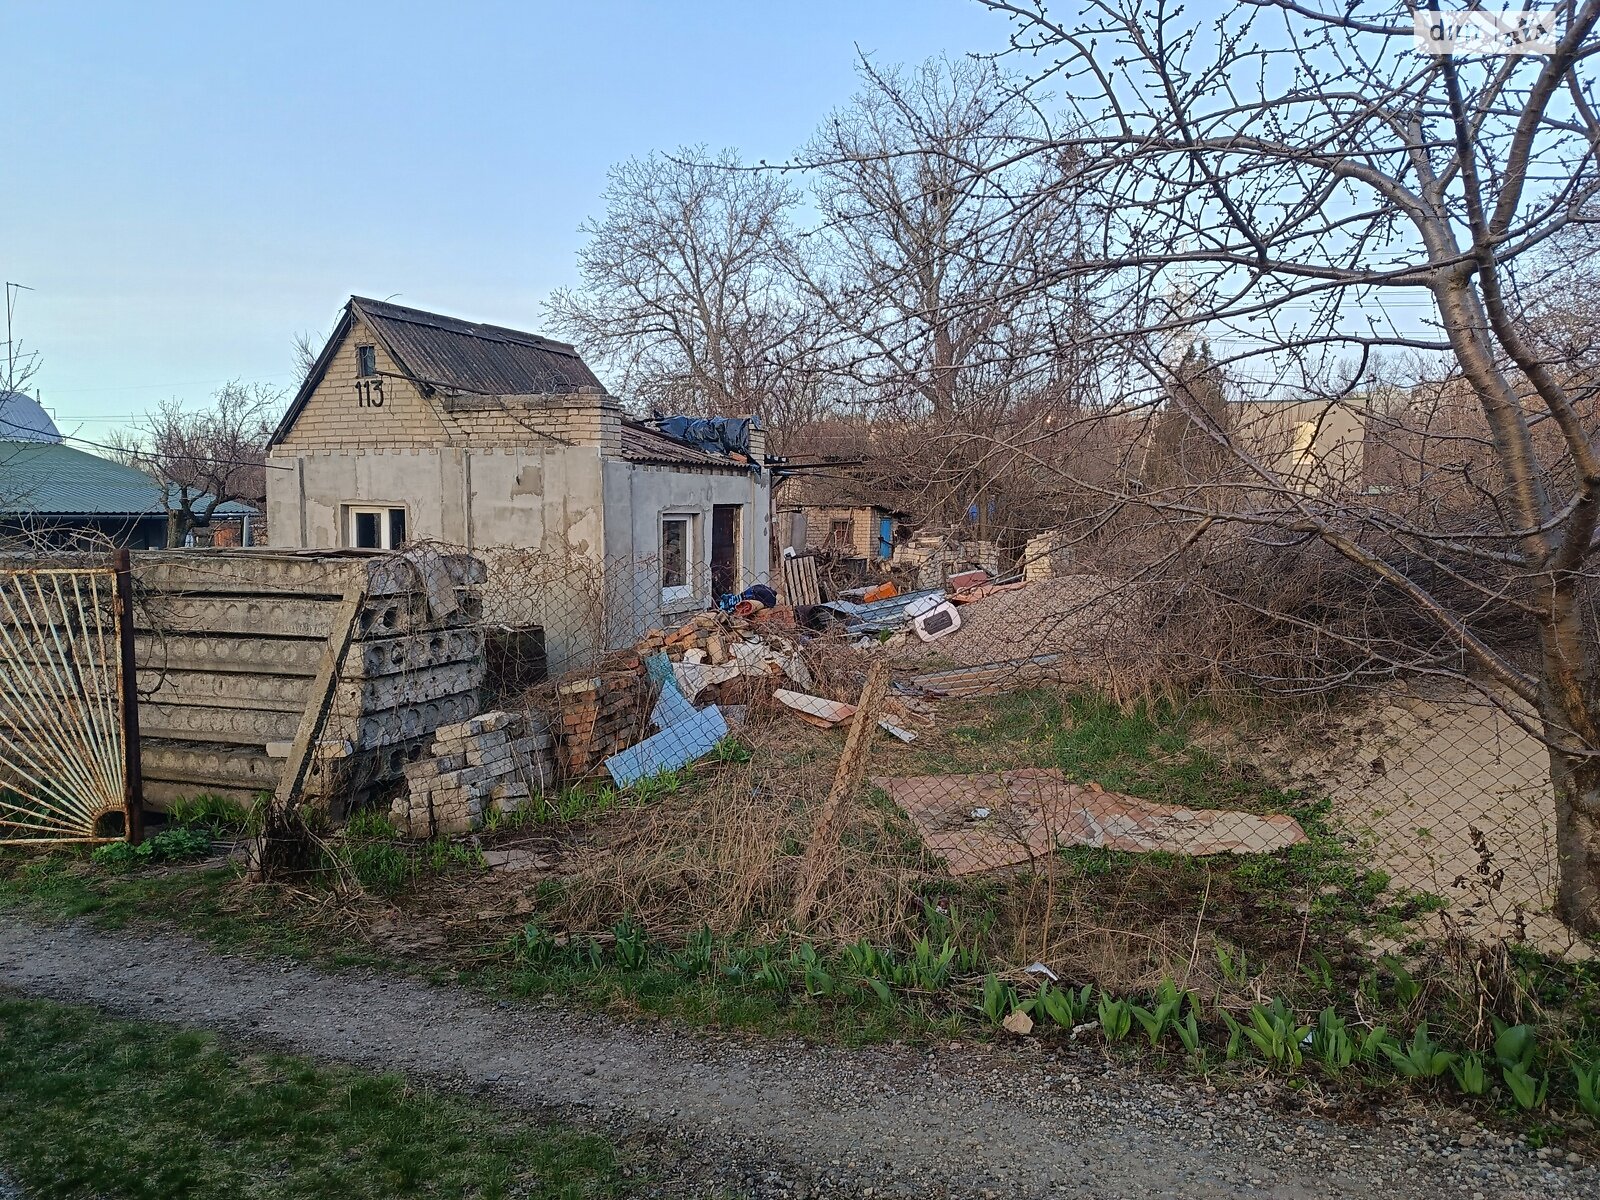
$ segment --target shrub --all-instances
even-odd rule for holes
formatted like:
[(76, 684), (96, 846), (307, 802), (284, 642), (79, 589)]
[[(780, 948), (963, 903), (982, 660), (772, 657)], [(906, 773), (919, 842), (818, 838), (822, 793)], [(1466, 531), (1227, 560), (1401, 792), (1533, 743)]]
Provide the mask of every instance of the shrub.
[(204, 857), (211, 852), (211, 839), (205, 832), (180, 826), (172, 826), (153, 833), (136, 846), (120, 841), (102, 845), (92, 852), (91, 861), (113, 869), (126, 870), (141, 865), (172, 862)]

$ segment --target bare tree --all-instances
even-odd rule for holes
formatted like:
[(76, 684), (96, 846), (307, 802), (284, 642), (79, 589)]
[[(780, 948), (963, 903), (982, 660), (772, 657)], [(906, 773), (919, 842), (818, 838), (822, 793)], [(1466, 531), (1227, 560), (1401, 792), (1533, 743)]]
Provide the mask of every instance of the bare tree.
[(303, 331), (296, 334), (292, 340), (292, 352), (295, 368), (297, 386), (304, 383), (314, 368), (326, 338), (309, 331)]
[(796, 194), (774, 174), (745, 170), (731, 152), (708, 160), (702, 147), (626, 161), (611, 170), (604, 218), (582, 227), (589, 240), (578, 256), (583, 286), (554, 293), (546, 309), (555, 328), (614, 371), (622, 391), (655, 407), (721, 415), (753, 413), (779, 431), (810, 419), (819, 401), (819, 376), (813, 368), (816, 322), (796, 300), (782, 268)]
[(1224, 379), (1207, 346), (1202, 343), (1190, 346), (1166, 382), (1167, 398), (1154, 418), (1150, 448), (1144, 459), (1143, 476), (1147, 483), (1156, 487), (1171, 486), (1180, 482), (1197, 483), (1213, 480), (1227, 465), (1227, 456), (1217, 435), (1232, 424)]
[[(1561, 5), (1553, 51), (1503, 55), (1416, 54), (1410, 7), (1392, 1), (1322, 7), (1299, 0), (1245, 0), (1204, 25), (1166, 0), (1087, 0), (1072, 19), (1055, 18), (1038, 0), (981, 0), (1014, 21), (1013, 48), (1035, 62), (1034, 88), (1052, 87), (1066, 106), (1063, 125), (1028, 150), (1053, 166), (1070, 157), (1074, 186), (1098, 196), (1097, 251), (1060, 267), (1112, 299), (1126, 369), (1114, 383), (1119, 421), (1173, 396), (1153, 344), (1187, 328), (1221, 348), (1220, 367), (1268, 400), (1313, 400), (1325, 415), (1359, 402), (1377, 380), (1379, 352), (1413, 351), (1459, 378), (1448, 429), (1414, 427), (1437, 406), (1387, 408), (1412, 456), (1433, 436), (1409, 496), (1354, 484), (1309, 486), (1243, 436), (1212, 430), (1234, 467), (1227, 489), (1147, 488), (1134, 473), (1091, 483), (1109, 509), (1136, 503), (1197, 543), (1226, 534), (1264, 547), (1319, 546), (1372, 578), (1389, 604), (1403, 604), (1435, 630), (1430, 655), (1407, 660), (1376, 640), (1356, 648), (1417, 670), (1456, 671), (1516, 703), (1547, 743), (1556, 808), (1559, 913), (1577, 930), (1600, 933), (1600, 637), (1584, 603), (1600, 538), (1600, 464), (1592, 373), (1572, 369), (1557, 331), (1541, 327), (1532, 289), (1555, 239), (1592, 219), (1600, 137), (1592, 75), (1600, 0)], [(1526, 659), (1485, 631), (1488, 614), (1523, 627), (1534, 649)], [(970, 189), (995, 165), (951, 151), (951, 166)]]
[(157, 481), (168, 510), (168, 547), (181, 546), (194, 527), (209, 525), (220, 506), (239, 501), (259, 508), (266, 501), (265, 463), (268, 440), (284, 400), (282, 391), (261, 385), (233, 381), (216, 391), (209, 407), (190, 411), (177, 400), (166, 400), (144, 418), (131, 434), (113, 436), (122, 460), (141, 469)]
[(1077, 255), (1080, 228), (1073, 190), (1052, 156), (1027, 154), (1048, 131), (1037, 107), (993, 63), (935, 58), (910, 71), (861, 64), (862, 90), (824, 123), (798, 161), (811, 172), (820, 225), (801, 242), (795, 272), (830, 324), (830, 362), (880, 423), (915, 422), (920, 453), (914, 473), (931, 493), (920, 507), (934, 518), (958, 519), (975, 509), (981, 534), (1007, 457), (977, 452), (968, 434), (1005, 427), (1020, 437), (1040, 408), (1074, 404), (1077, 386), (1091, 375), (1069, 362), (1082, 312), (1075, 278), (1058, 270)]
[[(6, 333), (4, 356), (0, 361), (0, 402), (10, 393), (21, 393), (36, 375), (41, 366), (37, 352), (28, 350), (13, 331), (13, 313), (18, 285), (7, 283), (5, 287)], [(27, 497), (19, 485), (0, 474), (0, 507), (21, 507)], [(8, 428), (7, 422), (0, 418), (0, 468), (16, 455), (16, 449), (6, 445), (29, 431)]]

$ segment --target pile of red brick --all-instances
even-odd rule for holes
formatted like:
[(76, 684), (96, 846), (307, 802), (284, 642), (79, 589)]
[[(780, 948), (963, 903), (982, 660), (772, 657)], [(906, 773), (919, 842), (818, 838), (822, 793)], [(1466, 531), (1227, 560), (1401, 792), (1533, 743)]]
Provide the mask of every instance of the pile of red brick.
[(649, 733), (651, 692), (639, 654), (627, 652), (611, 657), (595, 675), (566, 682), (557, 687), (556, 754), (562, 777), (568, 780), (582, 779), (598, 771), (606, 758), (636, 744)]

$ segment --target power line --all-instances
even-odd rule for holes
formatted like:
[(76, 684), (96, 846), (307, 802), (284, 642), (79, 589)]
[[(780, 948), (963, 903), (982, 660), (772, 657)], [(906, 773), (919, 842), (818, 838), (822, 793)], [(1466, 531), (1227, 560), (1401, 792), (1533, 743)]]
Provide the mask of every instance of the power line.
[[(74, 435), (58, 434), (60, 440), (107, 451), (116, 454), (130, 453), (130, 447), (99, 442)], [(293, 470), (293, 466), (272, 463), (264, 459), (260, 461), (240, 460), (213, 456), (210, 461), (230, 466), (251, 467), (262, 467), (268, 469)], [(32, 429), (0, 417), (0, 425), (10, 430), (33, 433)], [(49, 444), (30, 438), (25, 440), (27, 444)], [(140, 454), (136, 449), (131, 453)]]

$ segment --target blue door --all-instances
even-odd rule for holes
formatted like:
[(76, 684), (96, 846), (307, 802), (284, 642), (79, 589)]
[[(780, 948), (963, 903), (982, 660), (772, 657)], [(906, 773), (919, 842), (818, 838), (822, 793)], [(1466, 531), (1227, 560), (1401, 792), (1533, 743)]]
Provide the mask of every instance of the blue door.
[(892, 557), (893, 545), (893, 523), (891, 518), (881, 518), (879, 525), (878, 548), (878, 558), (883, 559), (888, 559)]

